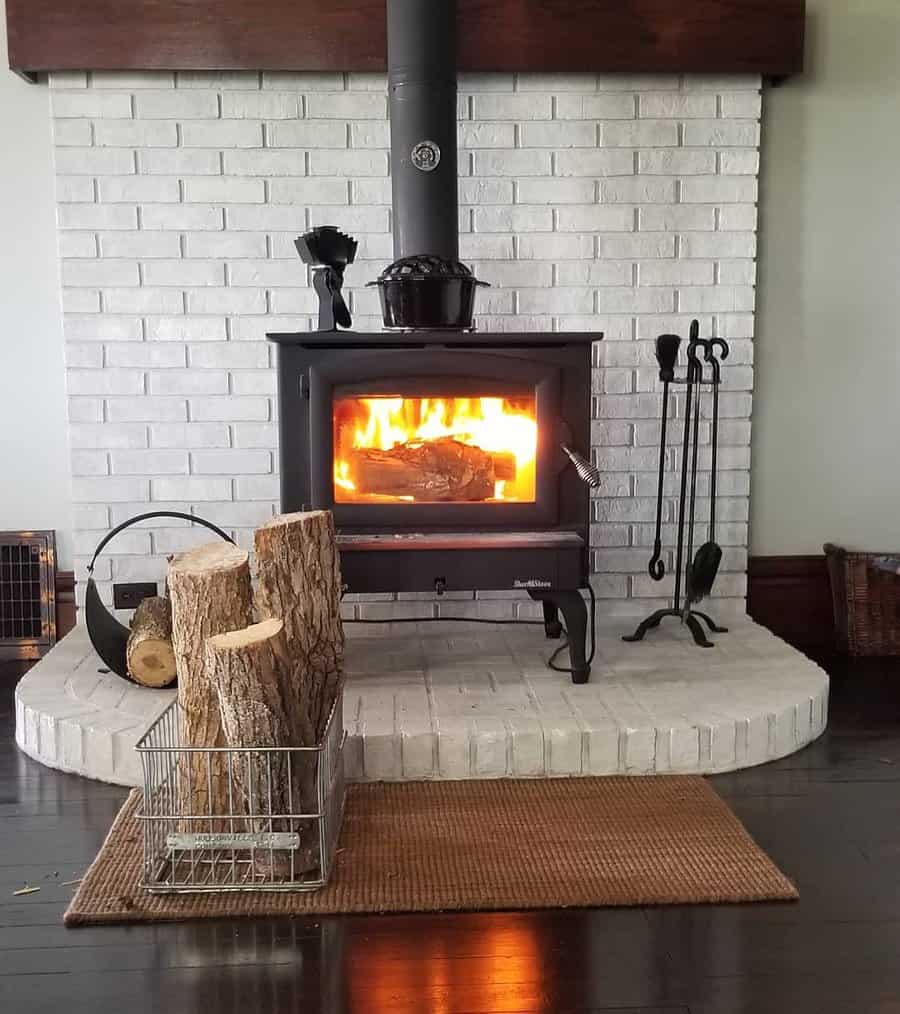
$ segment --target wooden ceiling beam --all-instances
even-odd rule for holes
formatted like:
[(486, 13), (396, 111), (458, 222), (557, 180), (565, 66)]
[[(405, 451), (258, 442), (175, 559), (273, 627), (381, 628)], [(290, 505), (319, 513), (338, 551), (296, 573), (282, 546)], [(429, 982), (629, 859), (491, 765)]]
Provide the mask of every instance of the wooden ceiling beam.
[[(386, 69), (385, 0), (133, 0), (6, 0), (9, 66), (23, 75), (56, 70), (203, 70), (378, 71)], [(458, 0), (460, 71), (532, 72), (753, 73), (779, 77), (802, 71), (805, 0)]]

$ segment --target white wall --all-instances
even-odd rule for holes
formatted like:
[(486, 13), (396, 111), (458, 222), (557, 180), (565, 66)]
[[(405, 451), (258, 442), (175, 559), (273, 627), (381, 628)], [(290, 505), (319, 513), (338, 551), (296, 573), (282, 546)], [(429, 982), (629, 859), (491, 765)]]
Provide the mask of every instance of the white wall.
[[(761, 205), (761, 253), (752, 475), (751, 548), (757, 554), (817, 552), (826, 538), (871, 548), (900, 548), (900, 470), (897, 466), (900, 418), (896, 288), (900, 272), (900, 186), (897, 168), (900, 163), (900, 9), (894, 0), (809, 0), (808, 72), (766, 92)], [(69, 467), (66, 449), (47, 87), (29, 86), (4, 70), (0, 74), (0, 121), (5, 139), (15, 138), (0, 157), (0, 326), (0, 527), (47, 526), (66, 531), (69, 525)]]
[(807, 73), (765, 93), (760, 222), (760, 262), (752, 468), (751, 549), (754, 555), (818, 553), (826, 540), (869, 550), (900, 550), (900, 167), (900, 5), (894, 0), (809, 0)]
[[(154, 73), (51, 75), (72, 456), (76, 568), (82, 566), (105, 528), (154, 504), (192, 510), (229, 528), (242, 541), (277, 507), (275, 381), (266, 331), (309, 329), (317, 302), (292, 240), (309, 226), (332, 223), (358, 237), (360, 249), (345, 286), (358, 329), (381, 329), (377, 294), (366, 286), (391, 258), (387, 100), (384, 74)], [(492, 287), (479, 296), (481, 330), (604, 331), (594, 350), (592, 432), (579, 437), (606, 475), (593, 505), (591, 533), (596, 591), (605, 609), (650, 608), (670, 592), (671, 578), (657, 585), (645, 573), (653, 535), (661, 394), (652, 343), (660, 332), (685, 332), (696, 314), (704, 335), (723, 334), (733, 343), (722, 399), (720, 539), (726, 550), (716, 594), (743, 608), (746, 564), (760, 82), (757, 76), (716, 77), (492, 74), (460, 76), (461, 254)], [(157, 579), (165, 572), (165, 555), (197, 536), (163, 523), (122, 536), (106, 555), (100, 593), (109, 594), (112, 581)], [(670, 471), (663, 544), (673, 544), (675, 476)], [(485, 614), (512, 614), (519, 606), (494, 597), (471, 607)]]
[[(0, 135), (3, 139), (0, 155), (0, 529), (56, 528), (60, 566), (71, 567), (71, 500), (65, 412), (65, 398), (48, 93), (46, 85), (30, 86), (4, 68), (0, 70)], [(0, 53), (6, 54), (5, 8), (0, 0)]]

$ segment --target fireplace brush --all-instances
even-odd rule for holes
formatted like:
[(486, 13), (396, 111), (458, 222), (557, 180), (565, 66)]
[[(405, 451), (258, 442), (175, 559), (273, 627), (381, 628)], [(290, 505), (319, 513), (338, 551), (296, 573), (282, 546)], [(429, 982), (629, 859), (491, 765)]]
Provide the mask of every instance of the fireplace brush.
[[(665, 564), (662, 558), (662, 525), (669, 391), (671, 384), (683, 384), (685, 389), (677, 526), (674, 599), (672, 607), (658, 610), (642, 621), (634, 633), (622, 639), (629, 642), (641, 641), (649, 629), (657, 627), (666, 616), (677, 617), (690, 630), (696, 645), (713, 647), (698, 620), (703, 620), (711, 632), (724, 633), (728, 628), (719, 626), (706, 614), (692, 608), (693, 604), (710, 593), (721, 559), (721, 549), (715, 541), (715, 509), (718, 430), (718, 396), (721, 377), (720, 361), (728, 357), (728, 345), (721, 339), (702, 340), (699, 336), (699, 321), (691, 323), (685, 377), (675, 377), (680, 343), (678, 336), (662, 335), (657, 339), (656, 352), (663, 389), (656, 527), (653, 552), (648, 568), (651, 577), (658, 581), (665, 576)], [(703, 386), (711, 388), (712, 415), (710, 489), (710, 518), (707, 541), (693, 554), (699, 458), (699, 427)], [(704, 363), (709, 364), (709, 377), (704, 377)], [(682, 597), (682, 577), (684, 581), (684, 593)]]

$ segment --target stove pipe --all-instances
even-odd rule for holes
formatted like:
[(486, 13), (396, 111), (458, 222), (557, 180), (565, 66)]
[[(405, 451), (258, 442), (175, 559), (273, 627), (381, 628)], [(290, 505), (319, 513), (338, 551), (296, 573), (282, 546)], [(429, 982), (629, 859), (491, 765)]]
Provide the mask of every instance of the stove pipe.
[(458, 224), (456, 33), (456, 0), (387, 0), (388, 69), (392, 165), (394, 259), (420, 255), (430, 255), (457, 262), (459, 245)]

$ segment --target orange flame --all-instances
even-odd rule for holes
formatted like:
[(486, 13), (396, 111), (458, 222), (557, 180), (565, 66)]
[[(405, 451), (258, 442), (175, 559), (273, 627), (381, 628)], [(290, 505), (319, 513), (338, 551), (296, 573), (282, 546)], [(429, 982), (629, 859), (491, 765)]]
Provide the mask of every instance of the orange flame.
[[(495, 478), (493, 500), (534, 502), (535, 496), (535, 471), (537, 447), (537, 427), (534, 397), (511, 399), (493, 396), (462, 398), (392, 397), (345, 397), (336, 399), (334, 409), (334, 492), (336, 502), (372, 502), (373, 494), (359, 491), (353, 465), (353, 451), (360, 449), (390, 450), (401, 445), (414, 445), (447, 438), (482, 450), (490, 455), (502, 455), (511, 467), (514, 461), (514, 478)], [(414, 501), (413, 497), (376, 495), (379, 501), (397, 502)]]

